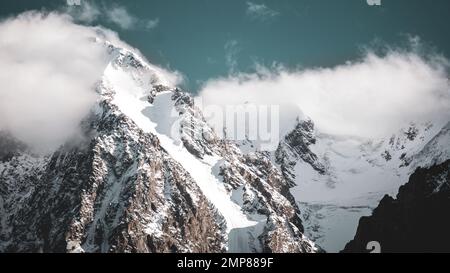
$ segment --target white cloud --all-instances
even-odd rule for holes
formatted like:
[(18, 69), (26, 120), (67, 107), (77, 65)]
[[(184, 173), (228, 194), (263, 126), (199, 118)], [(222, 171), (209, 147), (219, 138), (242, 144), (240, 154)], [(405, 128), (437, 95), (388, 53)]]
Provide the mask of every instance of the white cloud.
[(412, 121), (435, 121), (450, 118), (450, 87), (447, 73), (448, 61), (442, 58), (422, 57), (413, 52), (403, 52), (391, 50), (387, 55), (381, 56), (369, 53), (361, 60), (330, 68), (304, 69), (289, 70), (281, 67), (273, 69), (259, 67), (258, 73), (233, 75), (228, 77), (208, 81), (199, 93), (204, 106), (213, 105), (223, 106), (244, 104), (248, 102), (260, 105), (280, 105), (281, 127), (282, 134), (291, 129), (295, 118), (304, 114), (312, 118), (319, 130), (326, 133), (366, 137), (383, 136), (396, 130)]
[(94, 87), (106, 67), (107, 57), (105, 48), (98, 44), (93, 42), (92, 38), (97, 36), (98, 29), (91, 28), (74, 24), (69, 16), (52, 13), (44, 15), (38, 12), (27, 12), (16, 17), (0, 22), (0, 80), (1, 84), (0, 93), (0, 130), (9, 130), (18, 138), (38, 149), (54, 148), (78, 132), (79, 123), (88, 113), (96, 98)]
[(264, 4), (258, 4), (251, 2), (247, 2), (247, 8), (246, 13), (252, 18), (256, 19), (265, 20), (276, 17), (280, 14), (279, 12), (274, 10), (270, 8)]
[[(40, 12), (31, 11), (0, 22), (0, 130), (8, 131), (21, 140), (25, 142), (38, 152), (46, 152), (56, 148), (72, 137), (79, 135), (79, 125), (82, 119), (86, 117), (97, 99), (97, 94), (94, 89), (100, 79), (109, 60), (106, 47), (94, 42), (94, 37), (109, 41), (117, 46), (125, 48), (139, 54), (145, 59), (139, 51), (120, 40), (116, 32), (100, 27), (90, 27), (75, 24), (71, 16), (54, 12), (44, 14)], [(183, 79), (181, 73), (167, 70), (150, 64), (150, 66), (168, 81), (174, 84), (180, 83)]]

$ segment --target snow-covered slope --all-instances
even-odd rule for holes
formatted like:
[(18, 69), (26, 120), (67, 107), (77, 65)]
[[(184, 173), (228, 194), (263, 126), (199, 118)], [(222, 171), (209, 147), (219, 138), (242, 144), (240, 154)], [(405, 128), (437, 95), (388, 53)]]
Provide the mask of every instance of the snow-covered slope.
[[(113, 92), (113, 98), (112, 103), (118, 107), (120, 111), (132, 119), (144, 132), (153, 134), (157, 136), (163, 149), (186, 170), (188, 171), (205, 195), (225, 218), (228, 233), (233, 229), (244, 228), (254, 226), (258, 223), (251, 220), (246, 217), (237, 204), (232, 201), (219, 177), (214, 174), (212, 170), (215, 165), (218, 164), (219, 157), (210, 155), (200, 160), (185, 148), (181, 139), (173, 139), (172, 134), (178, 137), (176, 129), (178, 116), (172, 97), (174, 93), (170, 90), (160, 92), (154, 95), (151, 105), (147, 99), (149, 95), (147, 88), (151, 87), (133, 79), (133, 73), (129, 73), (121, 67), (117, 67), (116, 63), (111, 63), (107, 68), (103, 79), (104, 83), (104, 88)], [(234, 250), (236, 242), (230, 241), (230, 248)], [(235, 238), (238, 240), (242, 238)]]
[(176, 88), (163, 71), (148, 63), (134, 52), (97, 39), (96, 42), (104, 43), (111, 60), (98, 84), (99, 102), (82, 123), (84, 139), (75, 143), (70, 142), (49, 156), (35, 158), (22, 148), (4, 155), (0, 165), (0, 208), (1, 224), (0, 251), (27, 252), (220, 252), (319, 252), (315, 244), (304, 236), (298, 207), (289, 190), (289, 183), (271, 161), (269, 154), (257, 152), (244, 155), (235, 144), (218, 138), (206, 122), (190, 96)]
[(450, 154), (450, 121), (435, 136), (432, 140), (427, 143), (423, 149), (412, 157), (411, 164), (413, 168), (420, 167), (431, 167), (434, 165), (440, 164), (448, 159)]
[(390, 137), (376, 140), (364, 139), (347, 136), (336, 136), (321, 134), (314, 129), (313, 120), (300, 120), (296, 128), (283, 139), (274, 155), (281, 171), (293, 184), (291, 192), (297, 201), (302, 212), (301, 216), (305, 227), (305, 234), (327, 251), (334, 252), (340, 251), (355, 234), (358, 222), (360, 217), (369, 215), (385, 194), (395, 195), (399, 187), (406, 182), (410, 174), (419, 166), (427, 166), (441, 162), (449, 158), (448, 143), (450, 136), (448, 128), (441, 125), (428, 123), (424, 124), (412, 124)]
[[(111, 63), (105, 71), (102, 88), (113, 93), (112, 103), (119, 107), (120, 111), (132, 119), (143, 131), (157, 136), (163, 149), (186, 170), (188, 171), (203, 193), (225, 219), (229, 252), (275, 251), (279, 252), (300, 251), (316, 251), (314, 245), (303, 237), (301, 224), (296, 213), (297, 209), (292, 197), (287, 190), (282, 191), (284, 185), (272, 185), (276, 183), (283, 184), (282, 177), (267, 158), (264, 162), (273, 173), (265, 174), (257, 167), (252, 169), (246, 157), (230, 142), (220, 140), (206, 123), (200, 111), (195, 106), (192, 98), (178, 89), (167, 86), (167, 82), (161, 81), (156, 85), (142, 82), (142, 70), (140, 66), (123, 65), (122, 54), (127, 59), (137, 58), (129, 56), (130, 52), (119, 51), (118, 62)], [(254, 211), (253, 207), (246, 208), (244, 199), (249, 199), (266, 210)], [(283, 245), (271, 245), (277, 236), (285, 236)], [(235, 173), (226, 178), (227, 173), (237, 172), (236, 167), (242, 168), (237, 178)], [(255, 161), (264, 160), (265, 156), (254, 154)], [(140, 62), (145, 70), (147, 64)]]

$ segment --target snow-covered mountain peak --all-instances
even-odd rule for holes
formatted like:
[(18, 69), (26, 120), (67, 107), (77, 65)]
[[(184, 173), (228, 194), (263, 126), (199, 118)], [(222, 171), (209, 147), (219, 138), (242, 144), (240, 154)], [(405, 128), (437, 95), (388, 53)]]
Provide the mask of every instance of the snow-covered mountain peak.
[[(1, 192), (1, 222), (6, 228), (2, 229), (0, 249), (12, 251), (124, 252), (263, 252), (316, 252), (320, 249), (304, 236), (298, 208), (284, 178), (265, 153), (243, 154), (234, 143), (217, 138), (214, 131), (206, 122), (190, 95), (178, 89), (168, 72), (150, 64), (133, 51), (106, 43), (111, 58), (97, 87), (100, 96), (97, 104), (81, 125), (85, 137), (80, 145), (71, 144), (61, 148), (36, 167), (26, 168), (42, 172), (29, 187), (29, 193), (24, 195), (9, 186)], [(0, 179), (10, 181), (16, 177), (15, 168), (12, 172), (1, 172)], [(24, 205), (16, 211), (12, 206), (19, 195)], [(20, 155), (13, 155), (12, 159), (0, 166), (4, 168)], [(19, 160), (19, 164), (29, 164), (23, 160)]]
[[(299, 220), (297, 214), (292, 212), (297, 211), (295, 203), (290, 203), (293, 199), (286, 192), (282, 185), (272, 184), (283, 182), (274, 180), (273, 176), (277, 175), (279, 180), (283, 178), (274, 167), (269, 167), (270, 172), (261, 172), (256, 166), (249, 168), (249, 164), (257, 164), (262, 160), (263, 164), (272, 164), (261, 156), (255, 159), (251, 160), (243, 155), (232, 142), (218, 139), (214, 132), (205, 121), (199, 109), (195, 107), (193, 100), (190, 96), (176, 88), (168, 86), (154, 77), (146, 78), (149, 68), (144, 64), (136, 63), (133, 58), (128, 55), (122, 55), (106, 69), (101, 87), (113, 93), (111, 103), (132, 120), (145, 132), (157, 136), (163, 149), (186, 169), (197, 183), (207, 198), (225, 219), (229, 240), (228, 246), (230, 251), (246, 252), (261, 251), (268, 246), (263, 242), (263, 235), (270, 230), (274, 231), (283, 228), (291, 229), (291, 226), (280, 227), (281, 219), (286, 217)], [(315, 247), (306, 245), (299, 248), (294, 243), (281, 246), (274, 246), (280, 251), (314, 251)], [(303, 237), (300, 233), (302, 229), (300, 225), (297, 230), (289, 232), (298, 238), (294, 242), (303, 242)], [(270, 197), (260, 192), (262, 188), (271, 192)], [(262, 210), (254, 210), (254, 206), (266, 208)], [(250, 207), (245, 200), (250, 200), (254, 204)], [(292, 211), (286, 216), (286, 209)], [(277, 187), (272, 191), (267, 188)], [(273, 197), (278, 194), (278, 198)]]

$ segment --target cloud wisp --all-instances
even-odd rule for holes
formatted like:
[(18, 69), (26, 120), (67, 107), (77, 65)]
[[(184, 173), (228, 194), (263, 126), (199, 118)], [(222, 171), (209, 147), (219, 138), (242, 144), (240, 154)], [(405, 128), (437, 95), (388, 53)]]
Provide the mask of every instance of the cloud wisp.
[(259, 66), (258, 71), (252, 74), (234, 74), (226, 78), (213, 79), (205, 83), (199, 94), (205, 106), (212, 105), (226, 106), (250, 103), (258, 105), (278, 105), (280, 109), (280, 129), (282, 135), (291, 129), (297, 117), (308, 116), (315, 122), (318, 129), (324, 133), (365, 137), (380, 137), (385, 136), (412, 122), (449, 120), (450, 116), (450, 87), (447, 71), (449, 65), (445, 58), (423, 57), (416, 53), (392, 50), (383, 56), (369, 52), (360, 60), (331, 68), (301, 69), (291, 70), (281, 67), (271, 69)]
[(87, 23), (92, 23), (98, 19), (102, 14), (101, 10), (100, 9), (96, 4), (92, 3), (89, 1), (84, 1), (79, 5), (69, 5), (65, 6), (65, 10), (64, 11), (71, 15), (79, 21)]
[(252, 2), (248, 1), (250, 2), (246, 2), (247, 6), (246, 13), (250, 18), (264, 21), (267, 20), (272, 19), (280, 15), (280, 13), (268, 7), (267, 5), (263, 4), (259, 4)]
[(148, 20), (144, 23), (145, 25), (145, 29), (150, 30), (156, 28), (159, 24), (160, 21), (159, 18), (155, 18), (157, 19)]
[(83, 1), (80, 6), (66, 6), (64, 10), (78, 21), (91, 24), (99, 20), (103, 19), (117, 26), (123, 30), (151, 30), (155, 28), (159, 25), (159, 18), (149, 19), (141, 19), (131, 13), (123, 6), (116, 3), (112, 4), (108, 3), (97, 4), (90, 1)]
[(234, 74), (236, 71), (238, 64), (238, 55), (241, 49), (239, 48), (239, 44), (237, 40), (230, 40), (225, 43), (224, 47), (225, 53), (225, 63), (229, 70), (229, 74)]
[(121, 28), (127, 30), (132, 28), (136, 25), (137, 19), (129, 13), (128, 12), (124, 7), (120, 6), (116, 6), (111, 9), (106, 11), (106, 15), (108, 20), (113, 23), (117, 25)]

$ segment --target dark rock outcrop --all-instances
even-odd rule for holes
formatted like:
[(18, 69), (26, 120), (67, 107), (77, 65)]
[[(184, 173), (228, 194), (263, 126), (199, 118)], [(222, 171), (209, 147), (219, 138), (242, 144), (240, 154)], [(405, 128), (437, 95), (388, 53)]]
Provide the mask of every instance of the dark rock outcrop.
[(298, 120), (295, 129), (288, 133), (280, 143), (275, 153), (276, 163), (279, 164), (281, 171), (286, 180), (290, 183), (290, 186), (295, 186), (295, 180), (294, 168), (300, 160), (308, 164), (320, 174), (325, 174), (326, 170), (325, 166), (320, 161), (316, 154), (310, 150), (310, 146), (316, 143), (316, 139), (313, 120), (308, 119), (306, 120)]
[(26, 150), (26, 146), (23, 143), (16, 139), (10, 134), (6, 132), (0, 131), (0, 163), (3, 162), (9, 161), (11, 159), (15, 156)]
[(370, 217), (362, 217), (354, 239), (347, 244), (343, 252), (370, 252), (366, 249), (368, 242), (377, 241), (381, 247), (381, 252), (390, 253), (445, 252), (450, 252), (450, 159), (442, 164), (426, 169), (419, 168), (411, 176), (408, 183), (401, 187), (396, 199), (386, 195)]

